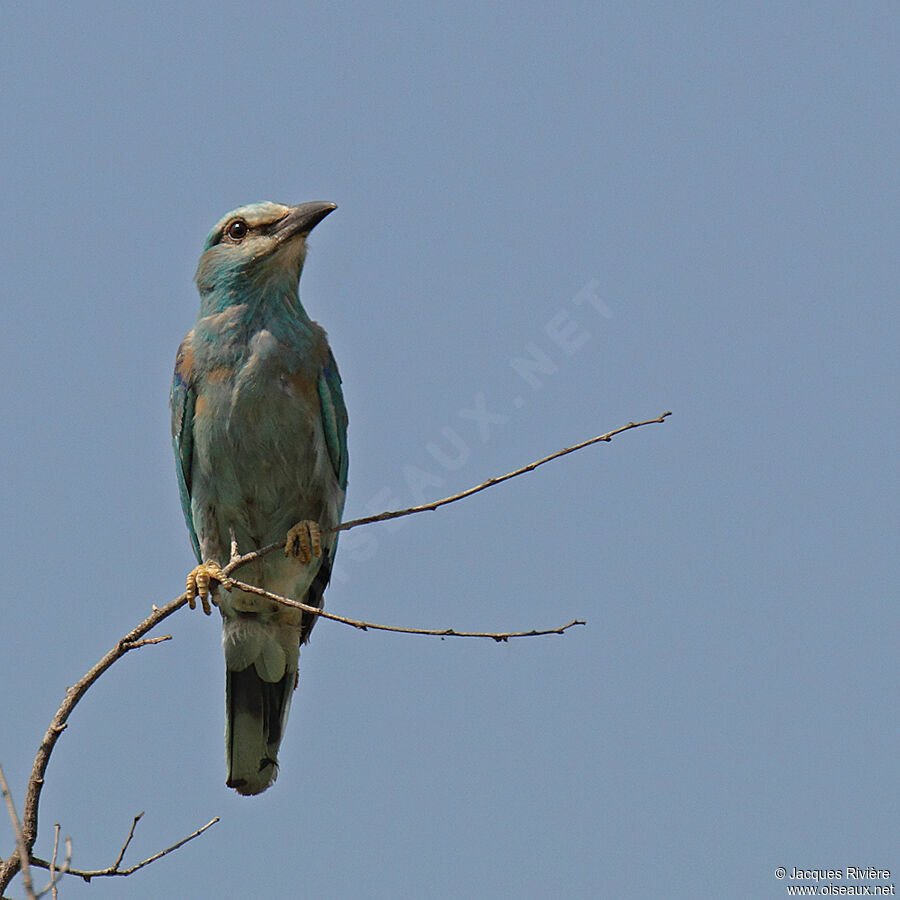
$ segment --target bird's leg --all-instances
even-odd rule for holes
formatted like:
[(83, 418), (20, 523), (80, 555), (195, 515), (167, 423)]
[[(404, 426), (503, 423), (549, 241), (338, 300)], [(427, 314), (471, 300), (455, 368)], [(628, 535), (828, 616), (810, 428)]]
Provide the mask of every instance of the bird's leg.
[(209, 559), (206, 563), (196, 566), (188, 575), (186, 581), (186, 590), (189, 607), (193, 610), (196, 606), (195, 598), (199, 596), (203, 611), (206, 615), (211, 615), (210, 596), (215, 602), (215, 594), (220, 583), (227, 581), (227, 577), (223, 573), (219, 564)]
[(306, 565), (310, 564), (314, 558), (322, 556), (321, 537), (320, 525), (314, 520), (302, 520), (292, 527), (287, 534), (285, 549), (285, 555), (295, 557), (302, 563)]

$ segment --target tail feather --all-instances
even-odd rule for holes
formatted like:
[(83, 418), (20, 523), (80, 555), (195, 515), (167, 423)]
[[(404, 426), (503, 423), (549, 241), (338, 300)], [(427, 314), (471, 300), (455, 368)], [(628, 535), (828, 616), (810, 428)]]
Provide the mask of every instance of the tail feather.
[[(277, 756), (296, 685), (299, 649), (307, 639), (318, 616), (304, 611), (298, 623), (296, 616), (280, 619), (273, 614), (263, 615), (233, 608), (223, 611), (223, 644), (226, 667), (226, 743), (227, 785), (245, 795), (259, 794), (268, 788), (277, 777)], [(331, 573), (331, 556), (326, 553), (304, 599), (307, 604), (321, 608), (323, 594)]]
[(263, 681), (253, 664), (240, 671), (226, 670), (226, 742), (227, 785), (243, 795), (259, 794), (272, 784), (277, 776), (277, 756), (296, 681), (296, 671), (288, 669), (280, 680), (273, 682)]

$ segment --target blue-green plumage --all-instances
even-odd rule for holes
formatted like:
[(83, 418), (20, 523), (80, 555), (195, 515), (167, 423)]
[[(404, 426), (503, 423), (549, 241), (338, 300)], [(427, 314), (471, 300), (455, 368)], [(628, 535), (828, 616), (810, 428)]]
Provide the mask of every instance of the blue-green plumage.
[[(323, 329), (310, 319), (299, 301), (298, 286), (308, 233), (335, 205), (314, 202), (295, 207), (265, 202), (239, 208), (222, 219), (210, 232), (195, 276), (202, 300), (198, 322), (179, 348), (171, 395), (173, 438), (181, 500), (197, 561), (227, 562), (233, 535), (242, 553), (284, 539), (289, 529), (303, 519), (318, 523), (324, 531), (340, 522), (347, 480), (347, 418), (338, 371)], [(316, 618), (250, 593), (219, 590), (218, 605), (222, 615), (226, 670), (226, 750), (229, 785), (246, 795), (264, 791), (277, 774), (277, 754), (297, 678), (298, 648), (307, 638)], [(322, 554), (306, 563), (274, 552), (240, 570), (241, 581), (320, 607), (336, 549), (336, 535), (322, 534)]]

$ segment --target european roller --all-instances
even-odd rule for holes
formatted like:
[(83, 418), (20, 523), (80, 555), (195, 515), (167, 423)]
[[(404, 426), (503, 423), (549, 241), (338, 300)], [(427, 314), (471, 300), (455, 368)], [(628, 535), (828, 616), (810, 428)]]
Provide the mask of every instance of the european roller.
[(172, 431), (182, 505), (194, 552), (200, 564), (188, 575), (188, 595), (192, 609), (198, 594), (208, 615), (210, 594), (222, 615), (226, 681), (226, 784), (245, 796), (261, 793), (276, 779), (280, 746), (298, 676), (299, 648), (307, 641), (317, 617), (248, 592), (217, 586), (234, 540), (242, 554), (288, 538), (285, 553), (273, 552), (234, 573), (244, 582), (320, 608), (332, 568), (338, 538), (327, 530), (340, 523), (347, 481), (347, 418), (340, 377), (323, 329), (308, 316), (299, 299), (298, 287), (309, 232), (336, 207), (332, 202), (309, 202), (294, 207), (265, 202), (240, 207), (218, 221), (206, 240), (195, 277), (201, 300), (198, 320), (178, 350), (171, 393)]

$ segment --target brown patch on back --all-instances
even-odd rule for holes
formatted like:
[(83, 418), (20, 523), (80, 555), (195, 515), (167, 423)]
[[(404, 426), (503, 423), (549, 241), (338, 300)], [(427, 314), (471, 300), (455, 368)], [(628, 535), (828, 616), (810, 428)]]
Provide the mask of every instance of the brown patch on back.
[(211, 370), (206, 377), (209, 384), (218, 384), (227, 380), (233, 373), (233, 369), (226, 366), (220, 366)]
[(189, 340), (190, 334), (181, 345), (177, 353), (175, 370), (181, 379), (186, 383), (190, 382), (193, 376), (194, 362), (194, 353), (192, 344)]
[(298, 397), (308, 397), (316, 388), (313, 382), (306, 376), (301, 373), (295, 373), (293, 374), (286, 374), (281, 376), (282, 382), (292, 390)]

